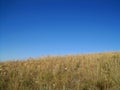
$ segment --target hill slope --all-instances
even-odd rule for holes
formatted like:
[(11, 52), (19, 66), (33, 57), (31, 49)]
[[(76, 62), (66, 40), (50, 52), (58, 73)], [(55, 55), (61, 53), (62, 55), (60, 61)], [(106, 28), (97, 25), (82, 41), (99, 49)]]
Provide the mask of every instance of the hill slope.
[(109, 52), (107, 53), (85, 54), (81, 55), (77, 55), (57, 56), (50, 56), (42, 58), (33, 59), (31, 58), (24, 61), (12, 61), (0, 62), (0, 90), (120, 90), (120, 52)]

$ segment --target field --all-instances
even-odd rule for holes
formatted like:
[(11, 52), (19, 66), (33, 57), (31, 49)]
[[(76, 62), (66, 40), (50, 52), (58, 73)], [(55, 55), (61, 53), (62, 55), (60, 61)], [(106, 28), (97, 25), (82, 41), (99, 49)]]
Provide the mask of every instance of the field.
[(0, 62), (0, 90), (120, 90), (120, 52), (106, 52), (102, 53), (86, 54), (75, 55), (55, 56), (49, 56), (38, 58), (30, 58), (26, 60), (8, 61), (4, 61)]

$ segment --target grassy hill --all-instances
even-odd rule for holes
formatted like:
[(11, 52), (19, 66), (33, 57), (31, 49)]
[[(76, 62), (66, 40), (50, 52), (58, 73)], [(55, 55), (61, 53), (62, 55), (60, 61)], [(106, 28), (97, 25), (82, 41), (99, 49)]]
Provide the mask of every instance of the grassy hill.
[(8, 61), (0, 62), (0, 90), (120, 90), (120, 52), (106, 52), (106, 53), (86, 54), (76, 55), (56, 56), (50, 56), (33, 59), (34, 58), (30, 58), (26, 60), (18, 61)]

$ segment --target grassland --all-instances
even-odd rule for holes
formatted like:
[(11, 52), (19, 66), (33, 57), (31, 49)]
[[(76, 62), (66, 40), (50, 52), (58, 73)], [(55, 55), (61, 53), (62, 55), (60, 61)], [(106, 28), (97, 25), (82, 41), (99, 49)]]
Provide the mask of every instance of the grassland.
[(8, 61), (0, 62), (0, 90), (120, 90), (120, 52), (109, 52), (105, 53), (88, 54), (76, 55), (56, 56), (50, 56), (38, 58), (30, 58), (26, 60), (20, 61), (22, 60), (12, 61)]

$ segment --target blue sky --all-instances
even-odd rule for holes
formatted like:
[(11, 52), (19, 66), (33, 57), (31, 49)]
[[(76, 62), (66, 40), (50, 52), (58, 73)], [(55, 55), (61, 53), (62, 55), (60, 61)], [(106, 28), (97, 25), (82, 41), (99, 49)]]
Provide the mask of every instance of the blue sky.
[(94, 52), (111, 51), (120, 50), (120, 1), (118, 0), (0, 0), (0, 60), (4, 60), (17, 59), (31, 57), (37, 57), (45, 55), (57, 55), (83, 53)]

